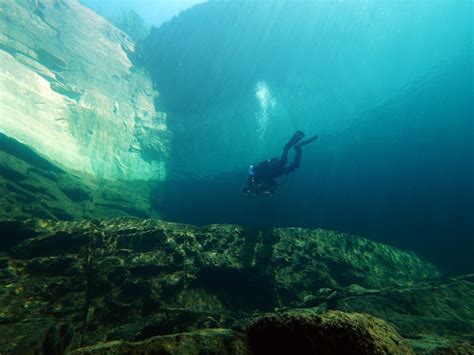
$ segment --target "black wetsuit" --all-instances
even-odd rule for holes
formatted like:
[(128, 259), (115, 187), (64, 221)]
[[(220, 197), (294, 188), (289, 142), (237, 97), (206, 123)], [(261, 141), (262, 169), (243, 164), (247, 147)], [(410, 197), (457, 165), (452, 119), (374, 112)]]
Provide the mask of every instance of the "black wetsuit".
[[(316, 140), (319, 137), (315, 136), (307, 140), (298, 143), (304, 136), (303, 132), (297, 131), (289, 142), (285, 146), (282, 154), (280, 158), (273, 158), (260, 163), (249, 170), (248, 185), (244, 188), (244, 192), (253, 191), (256, 195), (262, 192), (266, 192), (272, 194), (278, 184), (276, 180), (277, 178), (294, 172), (300, 165), (302, 157), (302, 146), (310, 143)], [(288, 156), (288, 152), (293, 145), (295, 149), (295, 157), (293, 162), (287, 166)]]

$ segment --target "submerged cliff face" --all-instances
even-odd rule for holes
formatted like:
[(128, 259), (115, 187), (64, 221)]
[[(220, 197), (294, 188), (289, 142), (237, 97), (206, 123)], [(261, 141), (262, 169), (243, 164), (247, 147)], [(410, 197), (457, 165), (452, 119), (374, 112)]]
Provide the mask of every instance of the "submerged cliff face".
[(0, 3), (0, 132), (26, 144), (48, 158), (66, 167), (107, 178), (143, 178), (164, 177), (167, 133), (164, 113), (156, 112), (153, 101), (157, 94), (146, 71), (134, 66), (130, 59), (135, 50), (133, 42), (122, 32), (75, 0), (14, 1), (6, 0)]

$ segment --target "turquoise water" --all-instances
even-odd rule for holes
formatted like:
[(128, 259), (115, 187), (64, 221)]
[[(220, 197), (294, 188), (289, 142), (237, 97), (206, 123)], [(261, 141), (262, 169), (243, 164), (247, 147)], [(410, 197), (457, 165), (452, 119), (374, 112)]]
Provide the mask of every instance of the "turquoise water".
[[(0, 0), (0, 353), (93, 353), (228, 354), (307, 353), (474, 353), (474, 236), (473, 1), (296, 1), (272, 0), (224, 1), (66, 0), (56, 1)], [(303, 147), (301, 167), (277, 179), (274, 194), (246, 192), (245, 183), (259, 181), (259, 163), (279, 155), (297, 129), (320, 138)], [(288, 164), (302, 151), (289, 146)], [(179, 8), (189, 8), (173, 18), (165, 11)]]
[[(166, 5), (160, 0), (152, 6), (141, 1), (82, 1), (130, 34), (131, 38), (76, 1), (48, 4), (9, 0), (1, 3), (3, 17), (0, 58), (6, 69), (0, 72), (2, 91), (0, 106), (0, 186), (5, 197), (0, 202), (0, 216), (11, 218), (89, 219), (128, 215), (197, 224), (231, 223), (260, 228), (293, 226), (334, 230), (362, 236), (415, 252), (448, 272), (474, 272), (472, 257), (474, 253), (474, 231), (473, 10), (472, 1), (209, 1), (190, 7), (199, 0)], [(273, 196), (242, 194), (249, 166), (280, 155), (283, 147), (297, 129), (320, 139), (304, 148), (301, 167), (281, 180)], [(155, 13), (166, 8), (174, 13), (185, 8), (178, 16), (154, 18)], [(68, 172), (44, 167), (43, 158)], [(116, 17), (130, 5), (135, 13), (125, 13), (122, 21)], [(98, 177), (125, 181), (97, 181)], [(96, 176), (76, 175), (76, 171)], [(129, 179), (152, 179), (138, 182)]]
[[(160, 95), (156, 105), (168, 113), (169, 125), (174, 135), (169, 181), (157, 187), (152, 202), (168, 219), (196, 223), (226, 222), (257, 225), (325, 227), (363, 235), (412, 250), (453, 270), (473, 268), (470, 256), (473, 252), (473, 116), (472, 5), (471, 1), (297, 1), (213, 2), (197, 6), (157, 29), (142, 44), (144, 62), (151, 72)], [(245, 183), (247, 166), (280, 154), (282, 147), (296, 129), (320, 136), (320, 141), (304, 149), (302, 167), (286, 179), (272, 198), (241, 195), (241, 185)]]

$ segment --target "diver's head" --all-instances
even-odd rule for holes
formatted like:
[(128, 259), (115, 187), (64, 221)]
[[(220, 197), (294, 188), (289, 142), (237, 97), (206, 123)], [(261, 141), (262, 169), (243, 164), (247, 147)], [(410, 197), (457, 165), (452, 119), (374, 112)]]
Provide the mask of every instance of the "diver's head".
[(252, 165), (250, 165), (248, 170), (248, 174), (252, 176), (256, 175), (255, 174), (254, 170), (254, 166)]

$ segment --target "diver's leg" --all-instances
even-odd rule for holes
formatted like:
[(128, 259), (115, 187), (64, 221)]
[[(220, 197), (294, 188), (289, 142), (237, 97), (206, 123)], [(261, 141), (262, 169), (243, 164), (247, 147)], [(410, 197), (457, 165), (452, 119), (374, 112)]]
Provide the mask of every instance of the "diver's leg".
[(295, 146), (295, 157), (293, 163), (283, 169), (283, 173), (285, 174), (289, 174), (296, 170), (300, 165), (302, 157), (302, 149), (300, 145), (299, 144)]
[(284, 148), (283, 152), (280, 158), (280, 164), (282, 167), (286, 165), (288, 157), (288, 154), (290, 147), (286, 145)]
[(302, 131), (298, 130), (297, 130), (292, 137), (285, 146), (282, 154), (280, 158), (281, 166), (285, 166), (287, 162), (287, 158), (289, 150), (289, 149), (304, 137), (304, 133)]
[(284, 174), (288, 174), (296, 170), (300, 165), (302, 157), (302, 146), (309, 144), (317, 140), (319, 136), (315, 135), (314, 136), (308, 139), (309, 140), (302, 141), (294, 146), (295, 152), (295, 158), (293, 163), (287, 167), (284, 168), (283, 171)]

